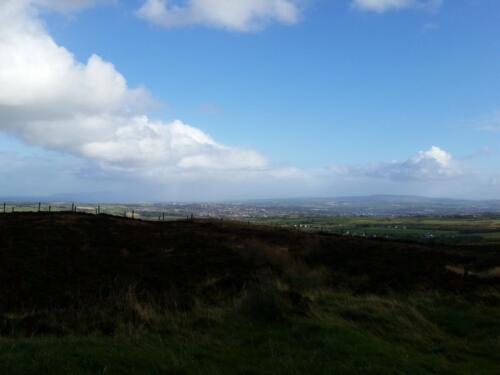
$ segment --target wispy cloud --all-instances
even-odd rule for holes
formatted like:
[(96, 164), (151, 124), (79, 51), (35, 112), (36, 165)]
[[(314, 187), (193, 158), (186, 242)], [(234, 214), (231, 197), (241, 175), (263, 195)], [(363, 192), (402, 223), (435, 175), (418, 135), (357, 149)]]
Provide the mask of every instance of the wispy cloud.
[(431, 32), (436, 30), (439, 29), (439, 25), (436, 23), (432, 22), (428, 22), (423, 25), (422, 30), (424, 32)]
[(220, 115), (224, 113), (224, 108), (215, 103), (209, 102), (204, 102), (198, 107), (198, 111), (206, 115)]
[(192, 25), (201, 25), (227, 29), (242, 32), (260, 30), (271, 22), (290, 24), (297, 22), (299, 15), (299, 8), (295, 0), (186, 0), (183, 5), (179, 5), (169, 0), (146, 0), (137, 12), (138, 16), (155, 24), (165, 27), (176, 27)]
[(490, 157), (494, 155), (495, 151), (492, 147), (488, 146), (485, 146), (463, 157), (462, 160), (463, 160), (469, 161), (481, 158)]
[(35, 6), (40, 7), (38, 8), (48, 9), (60, 12), (70, 12), (93, 6), (99, 3), (106, 4), (114, 4), (119, 0), (19, 0), (19, 2), (29, 2)]
[(480, 130), (484, 131), (493, 132), (500, 132), (500, 109), (499, 111), (495, 111), (487, 116), (484, 117), (477, 121), (476, 122), (474, 126), (475, 127)]
[(442, 3), (442, 0), (352, 0), (352, 6), (356, 9), (363, 11), (370, 11), (380, 13), (384, 13), (389, 11), (393, 11), (405, 9), (413, 9), (431, 11), (438, 10)]

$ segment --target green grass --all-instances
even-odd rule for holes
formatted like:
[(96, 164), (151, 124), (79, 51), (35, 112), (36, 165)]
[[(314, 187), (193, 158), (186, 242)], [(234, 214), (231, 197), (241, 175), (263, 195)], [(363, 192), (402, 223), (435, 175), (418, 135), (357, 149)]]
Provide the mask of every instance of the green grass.
[(330, 374), (334, 373), (425, 374), (497, 374), (500, 357), (500, 308), (470, 304), (450, 296), (370, 296), (356, 297), (349, 293), (322, 291), (310, 294), (314, 301), (312, 313), (306, 317), (290, 315), (278, 321), (253, 319), (243, 312), (241, 305), (236, 304), (223, 308), (201, 308), (191, 313), (173, 313), (160, 319), (154, 329), (146, 331), (126, 330), (114, 337), (98, 336), (0, 339), (0, 373), (5, 374)]
[(447, 216), (441, 217), (410, 216), (406, 217), (376, 217), (338, 216), (336, 217), (306, 217), (284, 218), (256, 218), (252, 220), (253, 223), (281, 227), (291, 227), (309, 231), (323, 231), (342, 235), (398, 239), (402, 240), (425, 241), (431, 240), (435, 242), (475, 244), (479, 242), (486, 244), (500, 244), (500, 218), (477, 216), (451, 217)]

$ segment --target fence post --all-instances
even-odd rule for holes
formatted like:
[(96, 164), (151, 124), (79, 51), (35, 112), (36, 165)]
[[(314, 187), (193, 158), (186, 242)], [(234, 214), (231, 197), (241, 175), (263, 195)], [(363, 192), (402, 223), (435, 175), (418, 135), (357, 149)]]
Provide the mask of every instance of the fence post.
[(51, 205), (49, 205), (48, 207), (48, 211), (50, 214), (51, 210)]
[(165, 213), (162, 213), (162, 221), (165, 221)]
[(4, 201), (3, 206), (3, 213), (6, 213), (6, 204)]
[(132, 213), (132, 219), (136, 218), (135, 217), (135, 210), (133, 210)]
[(41, 209), (41, 202), (39, 202), (38, 205), (38, 213), (40, 213)]

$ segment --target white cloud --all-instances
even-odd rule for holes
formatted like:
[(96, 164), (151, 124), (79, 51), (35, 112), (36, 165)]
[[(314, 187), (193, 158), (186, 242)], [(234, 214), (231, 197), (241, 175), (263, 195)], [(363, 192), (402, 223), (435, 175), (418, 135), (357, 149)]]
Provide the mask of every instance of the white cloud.
[[(91, 56), (85, 64), (78, 62), (68, 50), (56, 44), (37, 17), (33, 1), (4, 0), (0, 6), (0, 131), (14, 135), (30, 144), (65, 152), (94, 161), (104, 168), (139, 173), (145, 176), (163, 175), (166, 180), (170, 177), (163, 171), (194, 170), (258, 170), (267, 168), (267, 162), (263, 156), (252, 150), (221, 145), (202, 131), (180, 121), (166, 122), (150, 120), (142, 109), (152, 101), (146, 90), (129, 88), (125, 79), (112, 64), (95, 55)], [(51, 0), (51, 6), (61, 3)], [(74, 6), (85, 3), (74, 1)]]
[(299, 10), (295, 0), (185, 0), (183, 5), (172, 4), (172, 0), (147, 0), (137, 12), (138, 16), (159, 25), (166, 27), (177, 27), (197, 24), (228, 29), (238, 31), (252, 31), (260, 29), (272, 21), (288, 24), (298, 22)]
[(394, 180), (433, 180), (446, 179), (456, 177), (463, 175), (463, 171), (458, 162), (453, 159), (452, 155), (436, 146), (432, 146), (429, 150), (419, 152), (405, 161), (401, 162), (396, 161), (379, 163), (368, 166), (357, 167), (355, 166), (332, 166), (331, 170), (335, 175), (350, 176), (359, 176), (380, 178)]
[(382, 12), (389, 10), (405, 8), (413, 5), (414, 1), (412, 0), (353, 0), (353, 6), (361, 10), (371, 11)]
[[(113, 3), (117, 0), (29, 0), (34, 5), (41, 8), (53, 10), (60, 12), (66, 12), (73, 11), (81, 9), (92, 6), (98, 3)], [(19, 0), (20, 2), (28, 0)]]
[(364, 11), (371, 11), (375, 12), (382, 13), (389, 11), (405, 9), (411, 8), (415, 9), (428, 10), (434, 10), (439, 8), (443, 0), (353, 0), (352, 5), (357, 9)]

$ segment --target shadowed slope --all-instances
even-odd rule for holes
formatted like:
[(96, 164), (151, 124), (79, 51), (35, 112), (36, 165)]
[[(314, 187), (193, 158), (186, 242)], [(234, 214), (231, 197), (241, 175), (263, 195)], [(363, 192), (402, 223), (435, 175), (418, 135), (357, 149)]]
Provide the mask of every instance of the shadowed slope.
[(471, 261), (471, 255), (449, 248), (435, 248), (410, 243), (368, 240), (269, 228), (224, 221), (206, 221), (148, 222), (104, 215), (99, 216), (69, 213), (40, 214), (20, 213), (0, 216), (0, 302), (4, 309), (23, 309), (54, 308), (94, 302), (133, 287), (139, 293), (164, 302), (176, 300), (176, 304), (189, 305), (196, 294), (205, 294), (199, 286), (213, 279), (218, 290), (230, 294), (238, 291), (267, 269), (283, 274), (292, 263), (300, 262), (312, 267), (327, 267), (330, 286), (353, 287), (357, 292), (408, 291), (416, 289), (444, 289), (461, 292), (494, 282), (473, 277), (466, 278), (446, 270), (446, 266), (452, 264), (465, 264)]

